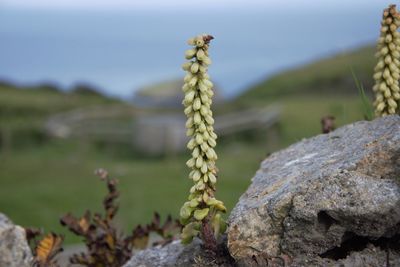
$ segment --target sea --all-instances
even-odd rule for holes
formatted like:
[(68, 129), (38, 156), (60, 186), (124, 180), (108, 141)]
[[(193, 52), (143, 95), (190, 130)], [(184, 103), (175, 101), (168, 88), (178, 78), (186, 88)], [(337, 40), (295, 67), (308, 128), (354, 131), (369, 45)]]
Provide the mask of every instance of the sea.
[(355, 6), (308, 7), (297, 8), (279, 7), (272, 8), (262, 7), (249, 7), (232, 9), (200, 10), (194, 9), (164, 10), (160, 9), (132, 10), (78, 10), (20, 9), (4, 8), (0, 7), (0, 80), (23, 85), (33, 85), (43, 83), (52, 83), (66, 90), (79, 83), (89, 84), (108, 95), (130, 100), (137, 90), (156, 83), (182, 78), (184, 74), (180, 66), (184, 61), (184, 51), (190, 47), (185, 43), (188, 38), (201, 33), (209, 33), (215, 37), (211, 44), (210, 53), (213, 63), (210, 67), (210, 75), (225, 97), (234, 97), (253, 85), (283, 70), (297, 67), (315, 60), (354, 49), (364, 45), (373, 44), (378, 37), (382, 10), (385, 6), (364, 5)]

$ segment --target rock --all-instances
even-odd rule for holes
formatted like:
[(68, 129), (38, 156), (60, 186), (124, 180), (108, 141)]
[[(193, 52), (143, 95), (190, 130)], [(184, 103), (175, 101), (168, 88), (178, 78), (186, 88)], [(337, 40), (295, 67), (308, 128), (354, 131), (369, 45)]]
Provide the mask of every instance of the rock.
[(0, 213), (0, 267), (31, 267), (32, 256), (31, 251), (27, 243), (26, 238), (25, 231), (22, 227), (14, 225), (6, 216)]
[(304, 140), (270, 156), (263, 161), (250, 186), (242, 196), (230, 215), (228, 234), (228, 247), (231, 254), (239, 263), (247, 261), (252, 258), (281, 259), (290, 259), (292, 266), (386, 266), (386, 261), (390, 260), (392, 266), (400, 266), (400, 116), (395, 115), (377, 119), (371, 122), (364, 121), (345, 126), (333, 132)]
[(183, 246), (179, 240), (176, 240), (169, 244), (164, 246), (158, 246), (141, 251), (137, 253), (131, 258), (129, 262), (124, 265), (124, 267), (157, 267), (188, 266), (192, 266), (194, 263), (194, 259), (193, 255), (197, 253), (200, 249), (200, 243), (197, 239), (191, 244), (187, 246)]
[(141, 251), (136, 253), (123, 267), (204, 267), (208, 266), (213, 267), (229, 267), (233, 266), (232, 260), (227, 251), (225, 246), (226, 242), (226, 237), (221, 245), (221, 255), (218, 257), (212, 257), (203, 250), (201, 246), (202, 242), (198, 239), (194, 239), (192, 243), (188, 245), (182, 245), (180, 240), (174, 241), (164, 246), (158, 246)]

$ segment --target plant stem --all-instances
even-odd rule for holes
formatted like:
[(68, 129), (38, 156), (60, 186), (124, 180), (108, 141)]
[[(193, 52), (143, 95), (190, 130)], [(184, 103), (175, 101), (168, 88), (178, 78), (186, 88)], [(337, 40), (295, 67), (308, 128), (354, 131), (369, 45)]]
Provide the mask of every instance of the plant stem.
[(217, 251), (217, 242), (212, 228), (209, 220), (208, 215), (202, 222), (202, 232), (201, 230), (202, 237), (204, 244), (204, 248), (208, 251), (210, 251), (216, 253)]

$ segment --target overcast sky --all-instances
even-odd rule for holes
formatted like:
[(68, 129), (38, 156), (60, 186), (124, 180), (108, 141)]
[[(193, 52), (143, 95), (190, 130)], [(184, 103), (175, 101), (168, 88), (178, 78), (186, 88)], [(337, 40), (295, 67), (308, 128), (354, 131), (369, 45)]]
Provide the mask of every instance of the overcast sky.
[(255, 7), (259, 6), (268, 7), (282, 7), (289, 6), (299, 8), (310, 8), (308, 7), (321, 8), (323, 7), (330, 8), (337, 6), (354, 6), (359, 5), (360, 7), (371, 6), (384, 6), (392, 1), (380, 0), (307, 0), (288, 0), (284, 1), (256, 0), (175, 0), (0, 0), (0, 7), (11, 8), (34, 8), (43, 9), (60, 8), (64, 9), (68, 8), (77, 9), (98, 9), (102, 10), (117, 9), (138, 9), (149, 8), (153, 9), (166, 8), (187, 8), (197, 6), (201, 3), (202, 7), (225, 8), (248, 7)]

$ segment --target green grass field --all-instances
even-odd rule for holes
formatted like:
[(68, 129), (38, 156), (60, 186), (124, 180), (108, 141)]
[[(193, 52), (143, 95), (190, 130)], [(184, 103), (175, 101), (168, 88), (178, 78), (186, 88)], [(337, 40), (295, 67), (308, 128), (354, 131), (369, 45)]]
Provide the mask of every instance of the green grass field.
[[(159, 157), (155, 158), (143, 157), (125, 147), (122, 154), (121, 149), (110, 147), (100, 148), (94, 144), (76, 140), (65, 141), (57, 140), (48, 140), (42, 143), (36, 143), (1, 152), (0, 157), (0, 210), (20, 225), (42, 227), (47, 231), (66, 232), (59, 224), (58, 220), (63, 213), (71, 212), (79, 216), (88, 208), (94, 211), (101, 211), (101, 201), (106, 192), (105, 186), (93, 173), (96, 168), (105, 168), (114, 176), (120, 179), (120, 211), (117, 222), (124, 230), (131, 230), (136, 223), (148, 223), (154, 210), (164, 215), (170, 213), (177, 218), (181, 204), (186, 200), (191, 183), (187, 178), (186, 154), (170, 157)], [(344, 60), (343, 55), (276, 76), (257, 86), (234, 102), (227, 105), (226, 110), (251, 106), (263, 106), (273, 103), (282, 106), (280, 126), (280, 138), (272, 143), (261, 133), (256, 139), (248, 140), (240, 136), (230, 138), (217, 147), (219, 172), (218, 197), (231, 209), (248, 186), (260, 163), (268, 153), (300, 140), (321, 133), (320, 118), (325, 115), (334, 115), (338, 126), (363, 119), (363, 113), (361, 99), (357, 94), (357, 89), (351, 79), (351, 72), (344, 67), (339, 73), (339, 67), (349, 60), (358, 66), (358, 61), (362, 61), (363, 69), (354, 68), (359, 78), (368, 86), (368, 73), (373, 61), (372, 49), (366, 48), (350, 54), (351, 59)], [(41, 125), (48, 115), (68, 108), (93, 105), (126, 104), (96, 96), (76, 96), (66, 104), (62, 103), (71, 96), (62, 96), (58, 93), (41, 91), (17, 91), (0, 87), (0, 123), (10, 128), (18, 120), (23, 124)], [(321, 86), (326, 85), (329, 78), (329, 66), (333, 74), (341, 77), (330, 90), (324, 90), (318, 93), (319, 84), (315, 80), (320, 70), (324, 70), (320, 80)], [(39, 110), (34, 117), (29, 111), (17, 114), (17, 110), (28, 108)], [(68, 234), (67, 242), (77, 241)], [(335, 91), (340, 87), (348, 89)], [(293, 94), (290, 88), (297, 88)]]

